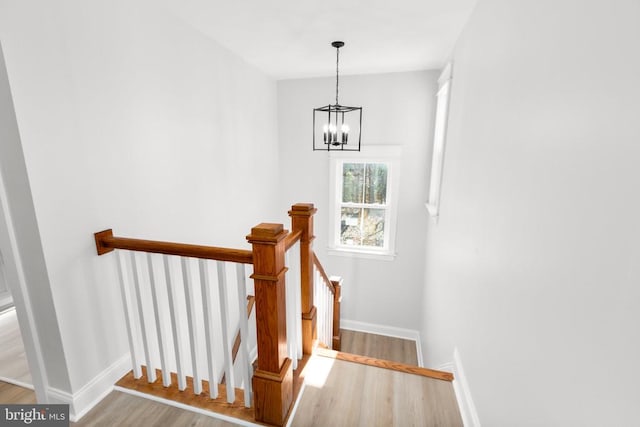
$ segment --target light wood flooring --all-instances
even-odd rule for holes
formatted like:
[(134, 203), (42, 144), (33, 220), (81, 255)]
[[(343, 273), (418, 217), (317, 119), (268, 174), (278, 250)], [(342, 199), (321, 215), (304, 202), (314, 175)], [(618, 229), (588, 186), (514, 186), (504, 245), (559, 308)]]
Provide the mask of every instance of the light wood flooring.
[[(451, 382), (445, 381), (324, 357), (312, 357), (305, 380), (307, 385), (291, 425), (296, 427), (317, 426), (401, 426), (462, 427), (462, 422)], [(342, 352), (383, 359), (417, 366), (417, 354), (415, 342), (407, 340), (347, 330), (342, 330)]]
[(418, 366), (416, 343), (413, 341), (404, 339), (348, 330), (342, 330), (342, 340), (341, 351), (347, 353), (356, 354), (369, 357), (397, 362)]
[(16, 315), (15, 308), (0, 314), (0, 380), (14, 381), (20, 384), (32, 384), (32, 380), (27, 362), (23, 343)]
[(32, 390), (7, 383), (0, 381), (0, 403), (5, 404), (13, 403), (18, 404), (31, 404), (36, 403), (36, 399), (35, 392)]
[[(451, 382), (444, 381), (323, 357), (313, 357), (307, 366), (306, 387), (291, 424), (296, 427), (317, 426), (410, 426), (461, 427), (462, 423)], [(142, 398), (114, 391), (82, 418), (75, 426), (216, 426), (232, 426), (228, 422), (161, 404)], [(415, 342), (349, 331), (343, 331), (343, 351), (416, 365)], [(0, 403), (33, 403), (36, 397), (31, 390), (0, 383)]]
[(77, 423), (71, 423), (71, 425), (81, 427), (98, 426), (102, 427), (121, 426), (143, 426), (174, 427), (191, 426), (223, 427), (237, 425), (225, 421), (170, 406), (143, 398), (119, 392), (113, 391)]

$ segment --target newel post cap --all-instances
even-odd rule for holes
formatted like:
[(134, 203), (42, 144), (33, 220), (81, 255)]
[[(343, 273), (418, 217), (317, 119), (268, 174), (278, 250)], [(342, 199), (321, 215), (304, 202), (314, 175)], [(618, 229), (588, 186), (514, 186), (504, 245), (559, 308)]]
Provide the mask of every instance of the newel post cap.
[(275, 244), (281, 241), (288, 235), (288, 231), (284, 229), (282, 224), (268, 223), (261, 223), (251, 229), (251, 234), (247, 235), (246, 238), (250, 243), (271, 243)]
[(310, 216), (314, 215), (317, 211), (313, 203), (297, 203), (292, 206), (292, 209), (287, 213), (291, 216)]

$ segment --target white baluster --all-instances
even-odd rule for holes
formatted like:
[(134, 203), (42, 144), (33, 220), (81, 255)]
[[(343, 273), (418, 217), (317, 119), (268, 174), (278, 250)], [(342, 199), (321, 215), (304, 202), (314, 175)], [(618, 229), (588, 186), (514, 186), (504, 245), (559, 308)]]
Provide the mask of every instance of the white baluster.
[(193, 383), (194, 392), (197, 396), (202, 393), (202, 382), (198, 371), (197, 358), (198, 345), (197, 340), (197, 335), (194, 322), (195, 312), (195, 303), (192, 290), (191, 289), (190, 267), (187, 258), (182, 257), (181, 262), (183, 279), (183, 283), (187, 310), (187, 317), (190, 341)]
[(322, 328), (321, 340), (323, 344), (326, 344), (326, 286), (323, 279), (321, 282), (320, 289), (321, 310), (322, 316), (321, 328)]
[(329, 313), (328, 317), (329, 331), (329, 340), (327, 344), (330, 349), (332, 349), (333, 339), (333, 311), (334, 313), (333, 307), (334, 309), (333, 300), (333, 295), (330, 291), (328, 294), (328, 303)]
[(179, 391), (184, 391), (186, 388), (186, 380), (183, 368), (182, 359), (180, 325), (180, 318), (176, 315), (174, 295), (168, 256), (167, 255), (163, 255), (164, 268), (170, 314), (174, 348), (176, 363), (178, 385)]
[(247, 293), (246, 289), (245, 270), (244, 264), (236, 263), (237, 291), (240, 317), (240, 331), (241, 343), (239, 351), (241, 358), (241, 367), (242, 379), (244, 386), (244, 401), (247, 408), (251, 407), (251, 396), (252, 392), (251, 383), (253, 368), (249, 359), (249, 345), (248, 322), (248, 316), (246, 312), (247, 301), (246, 299)]
[(223, 347), (225, 366), (225, 373), (227, 396), (227, 402), (232, 404), (235, 400), (235, 386), (232, 356), (232, 350), (228, 336), (228, 311), (227, 306), (228, 304), (225, 263), (217, 260), (218, 282), (220, 308), (220, 312), (222, 331)]
[(214, 338), (212, 333), (213, 331), (211, 304), (211, 292), (208, 273), (207, 261), (203, 259), (199, 259), (199, 265), (200, 277), (202, 297), (205, 329), (206, 349), (208, 365), (208, 371), (209, 375), (208, 379), (209, 383), (209, 393), (211, 398), (214, 399), (218, 397), (218, 382), (215, 362), (213, 342)]
[(148, 382), (153, 383), (157, 379), (155, 370), (152, 365), (150, 352), (148, 344), (147, 334), (147, 330), (144, 317), (143, 307), (140, 287), (140, 283), (136, 260), (135, 252), (130, 252), (131, 265), (133, 276), (138, 310), (138, 314), (140, 322), (143, 345), (145, 355), (146, 367)]
[[(301, 297), (301, 267), (297, 274), (298, 279), (294, 288), (294, 298), (295, 306), (294, 310), (295, 316), (295, 328), (294, 333), (297, 339), (296, 354), (296, 359), (302, 359), (303, 355), (302, 336), (302, 319), (301, 312), (302, 314)], [(300, 261), (300, 251), (298, 246), (298, 252), (297, 257)]]
[(118, 277), (120, 284), (120, 289), (126, 325), (133, 372), (134, 378), (138, 379), (142, 377), (142, 371), (139, 363), (138, 362), (134, 336), (134, 325), (132, 324), (130, 312), (131, 308), (128, 298), (128, 289), (125, 283), (124, 278), (121, 256), (120, 255), (120, 251), (115, 251), (114, 256), (115, 254), (116, 260)]
[(164, 334), (164, 328), (160, 318), (158, 301), (151, 253), (147, 253), (147, 263), (150, 285), (152, 296), (153, 308), (156, 330), (158, 345), (160, 356), (163, 381), (164, 387), (169, 387), (171, 384), (171, 376), (167, 364), (166, 358), (165, 343), (163, 338)]
[(333, 333), (333, 295), (329, 288), (327, 288), (327, 310), (328, 314), (327, 319), (327, 331), (328, 329), (327, 346), (332, 349)]
[(316, 270), (316, 276), (317, 280), (315, 283), (315, 288), (314, 303), (316, 304), (317, 314), (317, 332), (319, 341), (322, 342), (323, 340), (323, 327), (324, 319), (322, 295), (321, 291), (323, 286), (321, 274)]

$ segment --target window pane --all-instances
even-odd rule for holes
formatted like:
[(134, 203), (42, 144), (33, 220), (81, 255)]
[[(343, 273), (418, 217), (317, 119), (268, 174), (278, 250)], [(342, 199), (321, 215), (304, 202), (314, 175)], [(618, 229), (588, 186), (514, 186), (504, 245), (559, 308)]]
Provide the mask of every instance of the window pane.
[(362, 238), (361, 237), (361, 218), (362, 208), (341, 208), (341, 227), (340, 244), (347, 245), (360, 246)]
[(343, 180), (342, 201), (346, 203), (361, 203), (362, 201), (363, 186), (364, 180), (364, 164), (360, 163), (343, 163)]
[(384, 247), (384, 231), (385, 209), (353, 208), (342, 208), (341, 210), (341, 228), (340, 241), (341, 245), (372, 247)]
[(362, 234), (363, 239), (362, 244), (364, 246), (379, 247), (384, 247), (384, 233), (385, 209), (363, 209), (363, 230)]
[(387, 165), (383, 163), (372, 163), (370, 164), (366, 164), (365, 181), (364, 203), (371, 204), (386, 204), (387, 182)]

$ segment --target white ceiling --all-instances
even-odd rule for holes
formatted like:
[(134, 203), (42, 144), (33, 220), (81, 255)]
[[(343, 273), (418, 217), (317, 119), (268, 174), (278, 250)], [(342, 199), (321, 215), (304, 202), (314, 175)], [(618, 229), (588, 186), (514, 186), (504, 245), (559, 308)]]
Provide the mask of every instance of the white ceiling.
[(441, 68), (451, 51), (477, 0), (474, 0), (284, 0), (166, 0), (170, 10), (186, 22), (274, 78), (281, 79), (331, 75), (335, 73), (335, 49), (330, 46), (330, 41), (341, 40), (347, 44), (340, 51), (340, 72), (346, 74), (376, 73)]

